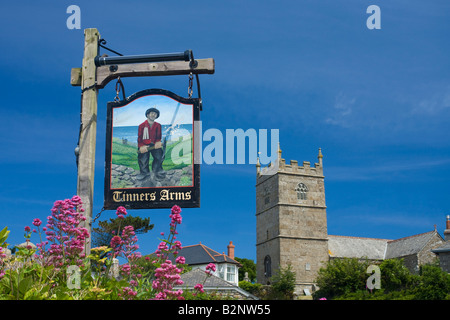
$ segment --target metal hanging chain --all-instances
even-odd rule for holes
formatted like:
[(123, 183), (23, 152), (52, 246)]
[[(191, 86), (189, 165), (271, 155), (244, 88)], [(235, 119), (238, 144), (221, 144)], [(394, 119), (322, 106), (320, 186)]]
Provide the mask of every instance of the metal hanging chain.
[[(197, 73), (195, 73), (196, 79), (197, 88), (198, 94), (199, 104), (200, 112), (202, 109), (202, 101), (201, 94), (199, 77)], [(192, 90), (193, 84), (193, 74), (194, 73), (190, 72), (189, 77), (189, 81), (188, 94), (190, 99), (192, 97), (193, 89)], [(193, 68), (197, 67), (198, 63), (194, 58), (193, 52), (191, 49), (190, 54), (190, 67)]]
[(123, 83), (120, 78), (120, 75), (117, 80), (115, 88), (116, 92), (116, 98), (115, 96), (114, 101), (119, 102), (120, 100), (119, 96), (119, 92), (122, 91), (122, 96), (124, 101), (126, 98), (125, 91)]
[(97, 214), (94, 219), (90, 222), (91, 227), (93, 223), (99, 218), (101, 214), (105, 209), (105, 207), (102, 207), (101, 211), (97, 213)]
[(193, 89), (193, 76), (192, 72), (190, 72), (189, 77), (188, 93), (188, 97), (190, 98), (192, 97)]

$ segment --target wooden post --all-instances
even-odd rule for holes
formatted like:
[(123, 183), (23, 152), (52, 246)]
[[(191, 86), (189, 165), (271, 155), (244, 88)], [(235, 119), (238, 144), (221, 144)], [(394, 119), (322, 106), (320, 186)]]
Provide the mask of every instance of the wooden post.
[[(85, 29), (85, 34), (84, 55), (82, 63), (81, 82), (82, 93), (81, 118), (82, 123), (80, 135), (78, 163), (77, 190), (77, 195), (81, 197), (88, 224), (85, 225), (91, 236), (91, 229), (93, 214), (93, 197), (94, 183), (95, 161), (96, 135), (97, 119), (97, 104), (98, 90), (96, 86), (96, 67), (93, 59), (98, 55), (98, 41), (100, 37), (99, 33), (97, 29), (91, 29)], [(91, 247), (91, 237), (86, 242), (85, 254), (89, 256)]]

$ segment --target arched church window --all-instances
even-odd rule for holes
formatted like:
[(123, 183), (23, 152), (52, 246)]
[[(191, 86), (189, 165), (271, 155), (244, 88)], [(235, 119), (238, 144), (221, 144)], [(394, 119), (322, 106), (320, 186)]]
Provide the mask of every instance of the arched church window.
[(264, 271), (265, 277), (271, 277), (271, 259), (269, 255), (267, 255), (264, 259)]
[(295, 190), (297, 193), (298, 200), (306, 200), (307, 198), (308, 187), (303, 183), (299, 183), (296, 188)]

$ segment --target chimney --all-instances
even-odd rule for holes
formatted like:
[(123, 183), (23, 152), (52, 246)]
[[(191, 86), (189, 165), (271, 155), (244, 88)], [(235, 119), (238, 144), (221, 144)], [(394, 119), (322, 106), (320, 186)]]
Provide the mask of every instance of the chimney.
[(446, 228), (444, 232), (444, 237), (445, 241), (450, 241), (450, 215), (447, 215), (446, 226)]
[[(228, 254), (227, 254), (230, 258), (234, 259), (234, 250), (235, 246), (233, 244), (231, 240), (228, 246), (227, 245), (228, 250)], [(450, 230), (449, 231), (450, 233)]]

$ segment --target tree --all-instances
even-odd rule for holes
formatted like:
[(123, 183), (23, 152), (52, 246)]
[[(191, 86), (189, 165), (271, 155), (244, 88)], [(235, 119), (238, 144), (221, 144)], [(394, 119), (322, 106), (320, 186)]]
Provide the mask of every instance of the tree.
[(239, 262), (242, 266), (239, 270), (239, 281), (243, 281), (245, 276), (245, 271), (246, 273), (247, 271), (250, 282), (255, 282), (256, 278), (256, 265), (254, 261), (250, 259), (242, 258), (235, 257), (235, 260)]
[(394, 291), (399, 291), (408, 289), (412, 287), (416, 282), (417, 277), (414, 276), (404, 264), (403, 259), (388, 259), (381, 262), (380, 266), (381, 276), (381, 289), (386, 293)]
[(133, 226), (135, 234), (143, 234), (153, 229), (154, 225), (150, 223), (150, 218), (135, 217), (128, 215), (123, 218), (110, 218), (109, 221), (99, 221), (98, 228), (93, 228), (92, 240), (95, 247), (105, 246), (109, 246), (111, 240), (114, 235), (120, 234), (120, 230), (124, 227), (129, 225)]
[(328, 299), (333, 298), (360, 290), (365, 288), (368, 275), (366, 272), (369, 265), (368, 260), (360, 261), (356, 258), (343, 258), (341, 259), (336, 259), (330, 260), (324, 268), (320, 268), (316, 282), (320, 289), (314, 293), (314, 298), (320, 298), (324, 297)]

